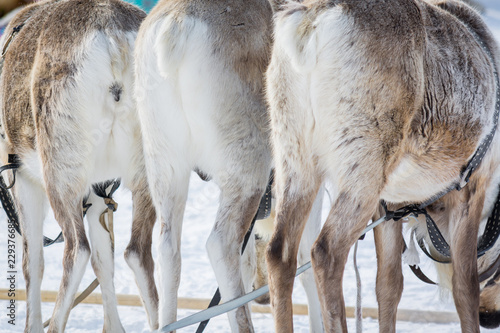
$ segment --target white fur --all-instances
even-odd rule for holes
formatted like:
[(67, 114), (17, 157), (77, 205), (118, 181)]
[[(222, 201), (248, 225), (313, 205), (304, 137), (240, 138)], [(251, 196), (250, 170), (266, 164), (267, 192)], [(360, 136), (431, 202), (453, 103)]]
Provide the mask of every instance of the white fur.
[(304, 36), (298, 29), (300, 22), (304, 20), (303, 11), (297, 11), (289, 16), (282, 24), (276, 24), (275, 35), (280, 37), (276, 39), (280, 44), (280, 46), (289, 57), (294, 68), (298, 72), (303, 73), (307, 73), (314, 69), (317, 61), (317, 37), (315, 33), (312, 33)]

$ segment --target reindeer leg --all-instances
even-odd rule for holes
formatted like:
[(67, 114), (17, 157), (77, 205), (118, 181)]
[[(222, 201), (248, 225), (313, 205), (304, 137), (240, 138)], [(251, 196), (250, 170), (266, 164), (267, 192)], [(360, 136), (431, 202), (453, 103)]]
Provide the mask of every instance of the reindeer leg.
[(253, 283), (257, 268), (257, 257), (256, 248), (255, 231), (254, 227), (248, 241), (245, 250), (241, 255), (241, 263), (242, 280), (245, 292), (246, 293), (253, 291)]
[(190, 171), (181, 172), (177, 170), (171, 175), (175, 174), (175, 180), (168, 183), (161, 179), (159, 183), (152, 185), (151, 189), (158, 191), (154, 197), (156, 209), (161, 226), (158, 249), (159, 271), (158, 277), (159, 281), (158, 287), (159, 297), (159, 328), (175, 321), (177, 317), (177, 291), (179, 286), (181, 269), (181, 258), (180, 247), (181, 241), (182, 221), (187, 197), (189, 181)]
[(41, 311), (41, 285), (44, 267), (43, 246), (43, 222), (48, 208), (46, 194), (41, 184), (34, 184), (29, 178), (24, 176), (22, 171), (17, 173), (16, 185), (13, 188), (13, 195), (19, 217), (21, 227), (23, 247), (23, 270), (27, 292), (27, 306), (25, 332), (43, 332), (43, 327)]
[[(235, 176), (231, 178), (234, 182), (228, 186), (221, 186), (221, 197), (215, 225), (207, 241), (207, 251), (220, 289), (222, 302), (233, 299), (245, 293), (245, 287), (242, 280), (241, 257), (241, 250), (244, 237), (257, 210), (265, 185), (265, 176), (261, 178), (261, 188), (246, 191), (244, 186), (234, 183), (239, 179)], [(232, 332), (253, 332), (248, 304), (228, 313), (229, 320)]]
[[(324, 195), (324, 187), (321, 187), (314, 202), (301, 239), (299, 247), (298, 261), (298, 265), (301, 266), (311, 261), (311, 249), (321, 230), (321, 214)], [(309, 320), (310, 332), (314, 333), (324, 331), (322, 320), (320, 303), (313, 272), (312, 270), (308, 270), (299, 276), (301, 282), (305, 290), (308, 302)]]
[(90, 256), (90, 248), (86, 236), (84, 226), (82, 210), (82, 196), (72, 199), (68, 192), (62, 191), (65, 195), (58, 195), (57, 189), (50, 185), (47, 191), (49, 195), (49, 200), (54, 211), (55, 217), (61, 228), (65, 242), (65, 246), (63, 254), (63, 274), (53, 314), (48, 331), (49, 332), (63, 332), (80, 282), (85, 270), (86, 265)]
[(99, 222), (99, 218), (101, 214), (107, 207), (102, 198), (100, 198), (92, 190), (88, 202), (92, 204), (87, 213), (87, 219), (89, 223), (89, 236), (92, 248), (91, 259), (92, 266), (100, 284), (102, 294), (104, 319), (103, 332), (124, 332), (117, 309), (117, 302), (113, 280), (114, 274), (114, 248), (111, 243), (110, 235)]
[(148, 317), (148, 321), (152, 331), (158, 329), (158, 294), (155, 283), (154, 276), (154, 263), (151, 251), (152, 237), (153, 228), (156, 220), (156, 214), (146, 182), (145, 181), (136, 186), (132, 186), (133, 216), (133, 220), (131, 238), (125, 252), (125, 258), (127, 263), (134, 273), (136, 282)]
[[(30, 84), (32, 112), (36, 126), (36, 144), (40, 160), (42, 164), (42, 171), (46, 192), (55, 217), (63, 233), (65, 244), (63, 255), (63, 275), (48, 332), (63, 332), (73, 304), (76, 292), (90, 256), (90, 248), (85, 232), (82, 207), (82, 200), (90, 185), (89, 174), (93, 167), (92, 151), (93, 145), (89, 135), (88, 110), (78, 103), (74, 102), (80, 100), (79, 90), (66, 82), (66, 72), (62, 71), (57, 79), (53, 79), (53, 72), (47, 69), (54, 67), (54, 60), (49, 56), (49, 52), (38, 52), (32, 72), (32, 79)], [(68, 103), (63, 101), (73, 101)]]
[[(360, 236), (362, 231), (373, 214), (378, 201), (372, 196), (355, 195), (351, 192), (341, 190), (339, 196), (333, 205), (326, 222), (312, 250), (312, 263), (318, 288), (321, 292), (320, 297), (324, 325), (327, 332), (347, 332), (345, 309), (342, 287), (344, 269), (350, 248)], [(358, 182), (363, 184), (362, 179)]]
[[(402, 235), (402, 226), (401, 222), (395, 222), (391, 220), (376, 227), (374, 231), (377, 259), (376, 295), (377, 295), (379, 318), (379, 331), (389, 333), (396, 332), (396, 319), (397, 309), (403, 290), (403, 278), (401, 260), (401, 256), (404, 246)], [(374, 221), (383, 214), (379, 213), (374, 216)]]
[(479, 184), (474, 178), (461, 192), (463, 200), (452, 213), (450, 221), (456, 221), (452, 226), (452, 240), (450, 246), (453, 271), (452, 283), (454, 300), (460, 320), (462, 332), (479, 332), (479, 284), (477, 268), (477, 238), (470, 235), (477, 235), (483, 207), (484, 203), (486, 184)]
[(297, 254), (302, 233), (315, 198), (321, 181), (317, 178), (313, 178), (313, 181), (302, 181), (297, 174), (292, 174), (283, 180), (281, 175), (280, 168), (276, 167), (276, 186), (277, 202), (275, 230), (268, 246), (266, 257), (268, 266), (270, 294), (272, 309), (274, 317), (276, 332), (293, 332), (292, 292), (297, 264)]

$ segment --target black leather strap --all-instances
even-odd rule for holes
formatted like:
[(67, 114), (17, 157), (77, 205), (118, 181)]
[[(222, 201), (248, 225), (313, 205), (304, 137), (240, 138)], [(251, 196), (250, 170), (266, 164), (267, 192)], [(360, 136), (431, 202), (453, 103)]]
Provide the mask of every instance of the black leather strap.
[(488, 219), (484, 232), (480, 239), (478, 243), (478, 258), (486, 253), (485, 252), (492, 248), (498, 239), (500, 232), (500, 190), (493, 209), (491, 214)]
[(269, 217), (271, 213), (272, 199), (272, 187), (274, 180), (274, 174), (272, 171), (264, 194), (261, 199), (257, 213), (256, 218), (257, 220), (261, 220), (265, 219)]
[(426, 276), (423, 272), (418, 266), (414, 265), (409, 265), (410, 268), (416, 277), (420, 279), (422, 282), (433, 285), (437, 285), (437, 283), (436, 283)]

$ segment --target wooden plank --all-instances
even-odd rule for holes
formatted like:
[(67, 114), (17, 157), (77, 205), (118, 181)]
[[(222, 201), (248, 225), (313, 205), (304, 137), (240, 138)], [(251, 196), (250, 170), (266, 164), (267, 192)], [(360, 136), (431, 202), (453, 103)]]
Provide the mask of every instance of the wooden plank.
[[(423, 311), (418, 310), (398, 309), (397, 318), (398, 321), (406, 321), (420, 323), (450, 323), (459, 322), (457, 314), (453, 312)], [(178, 308), (184, 309), (199, 310), (207, 309), (210, 299), (192, 298), (188, 298), (178, 297)], [(142, 306), (139, 296), (133, 295), (117, 294), (117, 299), (118, 305), (129, 306)], [(92, 304), (102, 304), (102, 296), (98, 293), (92, 293), (81, 303)], [(57, 291), (42, 291), (42, 302), (56, 302)], [(266, 305), (252, 304), (250, 309), (255, 313), (271, 313), (270, 306)], [(308, 308), (306, 304), (294, 304), (293, 309), (294, 315), (308, 315)], [(363, 318), (369, 318), (378, 319), (378, 312), (377, 308), (363, 308)], [(26, 301), (26, 294), (25, 290), (16, 290), (16, 295), (14, 299), (18, 301)], [(8, 296), (8, 289), (0, 289), (0, 300), (9, 300), (12, 298)], [(346, 315), (350, 318), (354, 317), (355, 311), (355, 307), (346, 307)]]

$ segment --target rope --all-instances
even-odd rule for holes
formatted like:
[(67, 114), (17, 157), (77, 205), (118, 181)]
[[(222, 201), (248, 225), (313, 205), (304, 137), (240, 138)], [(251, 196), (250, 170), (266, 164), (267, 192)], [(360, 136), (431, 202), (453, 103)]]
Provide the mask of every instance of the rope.
[[(262, 287), (238, 298), (216, 306), (207, 309), (189, 316), (171, 324), (165, 326), (158, 332), (170, 332), (214, 317), (238, 308), (247, 303), (269, 292), (269, 287), (266, 285)], [(310, 261), (296, 270), (296, 277), (311, 267), (311, 263)]]

